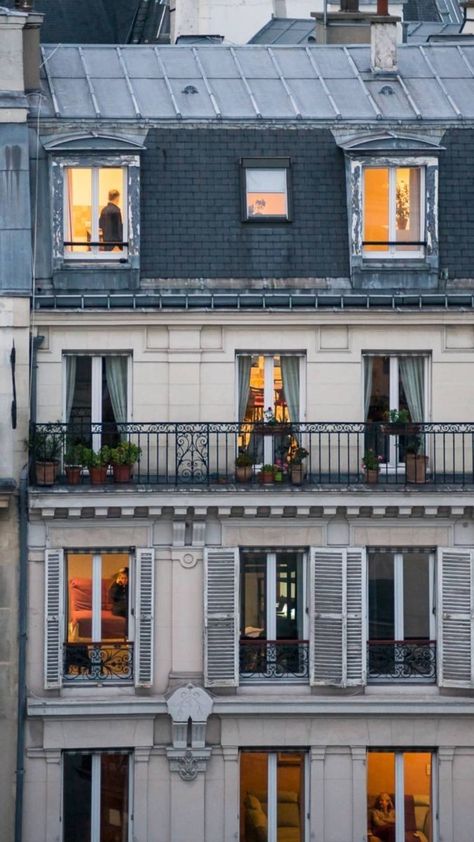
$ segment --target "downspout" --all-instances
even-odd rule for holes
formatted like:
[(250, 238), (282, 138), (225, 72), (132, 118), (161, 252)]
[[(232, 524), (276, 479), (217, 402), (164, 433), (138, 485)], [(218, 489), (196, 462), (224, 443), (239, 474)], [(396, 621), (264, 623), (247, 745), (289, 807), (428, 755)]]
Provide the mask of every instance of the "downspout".
[(16, 785), (15, 818), (15, 842), (21, 842), (22, 838), (23, 795), (24, 791), (24, 760), (26, 716), (26, 652), (27, 630), (27, 524), (28, 476), (28, 464), (22, 468), (20, 479), (18, 503), (19, 511), (19, 620), (18, 643), (18, 695), (17, 718)]

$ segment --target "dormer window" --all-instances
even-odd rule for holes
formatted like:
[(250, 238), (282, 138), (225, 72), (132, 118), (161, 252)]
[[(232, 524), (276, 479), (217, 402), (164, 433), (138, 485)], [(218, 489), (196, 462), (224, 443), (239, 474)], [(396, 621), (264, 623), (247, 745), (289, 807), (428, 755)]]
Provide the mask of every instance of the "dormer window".
[(423, 257), (425, 247), (424, 226), (425, 195), (424, 190), (424, 168), (413, 166), (365, 166), (363, 172), (363, 255), (368, 258), (402, 258)]
[(65, 259), (89, 259), (114, 260), (126, 258), (128, 245), (127, 236), (128, 224), (127, 211), (127, 171), (125, 167), (78, 167), (66, 166), (64, 170), (64, 253)]

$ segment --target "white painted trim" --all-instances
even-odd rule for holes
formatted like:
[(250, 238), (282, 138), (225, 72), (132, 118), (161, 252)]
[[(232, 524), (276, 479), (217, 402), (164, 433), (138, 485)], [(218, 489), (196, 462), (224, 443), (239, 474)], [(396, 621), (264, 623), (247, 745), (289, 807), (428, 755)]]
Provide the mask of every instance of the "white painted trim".
[(405, 842), (405, 809), (400, 809), (400, 804), (404, 805), (404, 797), (405, 793), (404, 780), (404, 752), (395, 752), (395, 779), (396, 823), (396, 842)]
[(101, 592), (102, 586), (102, 556), (99, 554), (94, 554), (92, 560), (92, 624), (91, 633), (93, 642), (101, 642), (102, 638), (101, 621), (101, 610), (102, 596)]
[[(388, 199), (389, 221), (388, 239), (392, 242), (396, 240), (396, 169), (418, 169), (420, 173), (420, 220), (419, 241), (426, 239), (425, 221), (426, 215), (426, 180), (425, 176), (426, 170), (424, 165), (417, 161), (406, 162), (402, 160), (396, 164), (379, 163), (373, 162), (362, 166), (362, 178), (361, 191), (362, 205), (361, 210), (362, 230), (361, 243), (364, 239), (364, 207), (365, 201), (364, 196), (365, 172), (369, 169), (388, 169), (389, 181), (389, 195)], [(411, 260), (424, 258), (426, 247), (421, 246), (416, 250), (409, 250), (403, 251), (396, 246), (388, 246), (386, 250), (377, 251), (373, 250), (365, 250), (362, 245), (362, 253), (365, 260)]]
[(92, 771), (91, 778), (91, 842), (100, 842), (101, 796), (101, 754), (93, 753), (91, 760)]
[(277, 755), (274, 751), (268, 754), (267, 777), (267, 794), (268, 842), (277, 842)]
[(394, 640), (404, 640), (405, 636), (404, 627), (404, 558), (402, 553), (395, 553), (393, 556), (393, 570), (394, 592)]
[(276, 552), (269, 552), (266, 556), (266, 616), (265, 620), (266, 624), (266, 634), (268, 640), (276, 640)]

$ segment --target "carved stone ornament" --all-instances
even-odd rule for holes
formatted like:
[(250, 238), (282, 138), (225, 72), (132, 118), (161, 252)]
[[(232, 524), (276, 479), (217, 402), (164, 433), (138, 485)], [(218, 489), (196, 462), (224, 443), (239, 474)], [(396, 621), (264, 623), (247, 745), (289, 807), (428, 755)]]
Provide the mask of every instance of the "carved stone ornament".
[(174, 722), (184, 723), (191, 719), (193, 723), (205, 723), (212, 711), (213, 701), (210, 695), (202, 688), (189, 683), (188, 684), (175, 690), (173, 694), (168, 698), (167, 703), (168, 712)]
[(171, 771), (177, 772), (183, 781), (191, 781), (195, 779), (199, 772), (205, 772), (208, 760), (212, 750), (205, 745), (206, 728), (207, 720), (212, 711), (213, 701), (210, 695), (201, 687), (189, 683), (174, 691), (167, 701), (168, 712), (172, 720), (172, 734), (173, 746), (166, 749)]
[(191, 750), (187, 750), (179, 762), (178, 773), (180, 777), (183, 781), (194, 781), (198, 774), (198, 766), (197, 761), (193, 758), (193, 754)]

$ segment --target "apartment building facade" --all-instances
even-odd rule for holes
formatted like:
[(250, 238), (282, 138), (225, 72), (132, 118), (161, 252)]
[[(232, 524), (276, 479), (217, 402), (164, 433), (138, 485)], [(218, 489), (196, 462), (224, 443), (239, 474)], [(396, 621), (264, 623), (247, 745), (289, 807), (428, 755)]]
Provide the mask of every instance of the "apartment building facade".
[(24, 817), (24, 842), (149, 842), (290, 840), (468, 842), (474, 817), (473, 654), (473, 352), (472, 268), (474, 55), (469, 44), (395, 48), (389, 31), (390, 52), (371, 65), (370, 47), (45, 47), (42, 96), (30, 96), (33, 184), (39, 185), (38, 245), (31, 331), (38, 341), (29, 497), (28, 709)]

